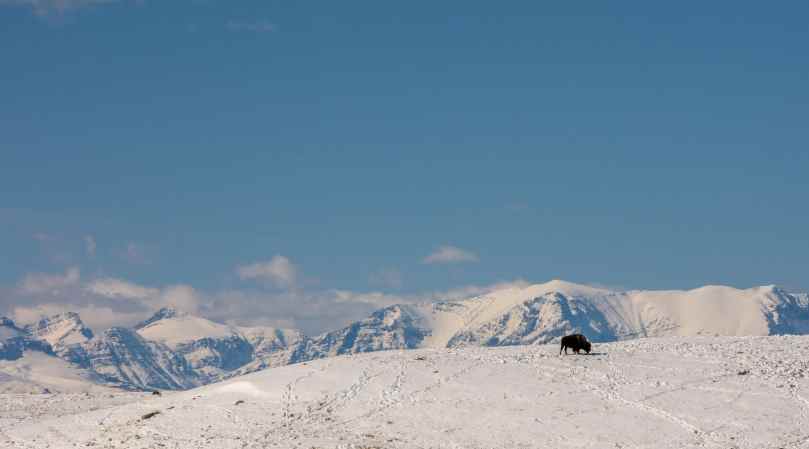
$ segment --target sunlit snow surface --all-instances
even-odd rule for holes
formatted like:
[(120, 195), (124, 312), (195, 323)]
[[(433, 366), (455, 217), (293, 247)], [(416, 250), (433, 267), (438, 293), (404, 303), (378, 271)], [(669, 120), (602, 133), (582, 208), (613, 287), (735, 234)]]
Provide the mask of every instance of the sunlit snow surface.
[[(699, 337), (643, 339), (594, 346), (594, 354), (559, 356), (557, 345), (382, 352), (333, 358), (268, 370), (184, 392), (153, 396), (142, 393), (83, 395), (79, 401), (66, 400), (72, 395), (0, 395), (0, 447), (19, 448), (264, 448), (268, 447), (311, 448), (790, 448), (809, 447), (809, 337)], [(142, 416), (155, 410), (161, 413), (145, 421)]]
[(78, 393), (112, 393), (118, 390), (95, 383), (87, 371), (72, 365), (59, 358), (36, 351), (26, 351), (22, 358), (12, 361), (0, 360), (0, 393), (39, 393), (43, 392)]

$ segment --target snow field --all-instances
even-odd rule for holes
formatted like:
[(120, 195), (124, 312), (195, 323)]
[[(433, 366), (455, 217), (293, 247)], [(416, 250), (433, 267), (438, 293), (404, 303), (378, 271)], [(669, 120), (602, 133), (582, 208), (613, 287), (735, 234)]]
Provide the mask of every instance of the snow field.
[[(560, 356), (558, 345), (394, 351), (337, 357), (262, 371), (188, 391), (155, 396), (133, 393), (121, 396), (84, 394), (87, 407), (57, 398), (69, 395), (1, 395), (0, 402), (17, 404), (14, 408), (0, 407), (0, 447), (19, 448), (274, 448), (791, 448), (809, 447), (809, 365), (806, 360), (809, 337), (696, 337), (645, 339), (595, 345), (593, 354)], [(42, 397), (53, 396), (50, 413), (40, 414)], [(155, 411), (161, 412), (146, 420), (142, 416)]]

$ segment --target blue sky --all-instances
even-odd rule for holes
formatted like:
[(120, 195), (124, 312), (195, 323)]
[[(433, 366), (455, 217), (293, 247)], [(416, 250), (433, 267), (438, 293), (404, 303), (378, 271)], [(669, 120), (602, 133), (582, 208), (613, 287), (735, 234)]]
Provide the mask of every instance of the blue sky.
[[(321, 311), (334, 305), (353, 317), (375, 304), (365, 300), (332, 303), (336, 291), (407, 299), (519, 279), (536, 283), (554, 278), (626, 288), (691, 288), (710, 283), (745, 287), (774, 283), (796, 290), (809, 290), (809, 177), (806, 119), (809, 114), (808, 4), (804, 3), (716, 2), (697, 4), (509, 2), (506, 6), (474, 1), (457, 4), (372, 2), (0, 0), (0, 227), (0, 312), (57, 305), (119, 310), (121, 301), (84, 296), (93, 281), (115, 279), (159, 297), (174, 285), (192, 288), (204, 312), (220, 319), (244, 319), (265, 312), (268, 321), (321, 326)], [(53, 281), (65, 288), (23, 291), (27, 281)], [(251, 307), (222, 306), (231, 295), (250, 296)], [(265, 310), (289, 301), (287, 315)], [(241, 276), (239, 270), (252, 265), (255, 276)]]

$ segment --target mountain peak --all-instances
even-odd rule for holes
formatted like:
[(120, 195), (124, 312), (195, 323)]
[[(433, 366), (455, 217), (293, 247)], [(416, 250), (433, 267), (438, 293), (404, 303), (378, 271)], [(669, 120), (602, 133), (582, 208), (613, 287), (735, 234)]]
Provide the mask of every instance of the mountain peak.
[(45, 341), (55, 349), (62, 346), (85, 342), (93, 337), (93, 333), (89, 328), (85, 326), (78, 314), (74, 312), (67, 312), (47, 317), (41, 318), (38, 322), (25, 326), (24, 330), (34, 338)]
[(41, 317), (39, 323), (50, 322), (63, 322), (61, 321), (71, 322), (79, 324), (83, 324), (81, 319), (78, 313), (69, 311), (56, 314), (46, 317), (45, 316)]
[[(18, 328), (11, 319), (0, 315), (0, 347), (4, 346), (4, 341), (9, 340), (7, 339), (18, 337), (24, 335), (23, 330)], [(4, 359), (3, 355), (0, 354), (0, 360)], [(4, 352), (0, 350), (0, 353)]]
[(156, 341), (166, 344), (170, 347), (174, 348), (178, 345), (205, 338), (225, 338), (236, 335), (237, 331), (231, 326), (214, 322), (205, 318), (184, 313), (168, 308), (164, 308), (157, 312), (152, 317), (136, 326), (135, 330), (142, 336), (148, 340)]
[(15, 328), (16, 330), (16, 327), (13, 321), (9, 318), (4, 316), (0, 316), (0, 326)]
[(180, 317), (186, 316), (187, 314), (176, 309), (171, 307), (163, 307), (153, 314), (151, 317), (135, 326), (134, 329), (139, 330), (148, 326), (153, 323), (163, 320)]

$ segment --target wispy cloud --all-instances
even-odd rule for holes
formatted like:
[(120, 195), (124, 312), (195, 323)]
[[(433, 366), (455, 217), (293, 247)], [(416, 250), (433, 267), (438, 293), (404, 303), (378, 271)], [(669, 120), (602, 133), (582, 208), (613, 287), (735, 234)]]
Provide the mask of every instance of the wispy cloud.
[(86, 254), (91, 257), (95, 257), (97, 246), (95, 239), (92, 235), (86, 235), (84, 238), (85, 248)]
[(425, 257), (422, 262), (426, 264), (443, 264), (469, 262), (479, 262), (479, 257), (471, 251), (448, 245), (445, 245), (438, 248), (432, 253)]
[(238, 32), (265, 33), (277, 32), (277, 25), (265, 20), (253, 21), (248, 22), (231, 20), (227, 22), (226, 27), (229, 31)]
[(163, 307), (173, 307), (188, 312), (194, 312), (198, 310), (203, 302), (202, 295), (190, 285), (184, 284), (176, 284), (161, 288), (143, 286), (126, 280), (114, 278), (104, 278), (91, 281), (84, 286), (85, 291), (97, 296), (113, 300), (130, 302), (148, 310), (153, 310)]
[(429, 302), (462, 299), (481, 295), (504, 288), (526, 286), (526, 282), (519, 280), (510, 282), (498, 283), (487, 285), (468, 285), (441, 291), (432, 291), (403, 295), (393, 294), (382, 291), (358, 291), (337, 289), (315, 290), (302, 289), (281, 291), (276, 293), (256, 290), (232, 290), (205, 295), (202, 313), (214, 320), (233, 322), (243, 325), (271, 325), (279, 323), (298, 328), (310, 335), (336, 329), (349, 323), (366, 317), (376, 309), (396, 304), (415, 304)]
[(36, 15), (45, 16), (53, 14), (62, 14), (71, 10), (98, 5), (118, 3), (120, 0), (0, 0), (0, 6), (14, 6), (29, 7)]
[(65, 289), (77, 285), (80, 280), (80, 271), (78, 267), (71, 267), (66, 270), (65, 275), (59, 274), (35, 273), (26, 275), (19, 284), (19, 290), (25, 294), (56, 294)]
[(157, 300), (159, 307), (172, 307), (181, 310), (194, 313), (200, 309), (203, 299), (198, 291), (189, 285), (181, 284), (164, 288)]
[(280, 255), (276, 255), (270, 260), (237, 267), (236, 272), (240, 279), (245, 280), (261, 280), (266, 281), (278, 287), (290, 287), (295, 285), (298, 277), (298, 271), (294, 264), (286, 257)]
[(466, 285), (451, 289), (402, 294), (391, 293), (383, 290), (367, 291), (313, 288), (299, 281), (298, 269), (284, 256), (277, 256), (269, 261), (240, 267), (247, 278), (297, 284), (295, 288), (274, 290), (252, 287), (215, 291), (201, 291), (188, 284), (173, 284), (162, 286), (147, 286), (126, 279), (109, 277), (83, 279), (77, 267), (70, 267), (62, 274), (31, 273), (22, 278), (15, 288), (5, 291), (0, 285), (0, 315), (9, 314), (22, 323), (32, 322), (44, 316), (70, 311), (78, 312), (89, 326), (98, 331), (103, 330), (110, 326), (129, 326), (146, 318), (159, 308), (169, 306), (217, 321), (250, 326), (260, 325), (296, 327), (311, 335), (338, 328), (366, 316), (374, 310), (395, 304), (410, 304), (461, 299), (480, 295), (504, 288), (527, 285), (522, 280), (485, 285)]
[(112, 278), (104, 278), (92, 281), (86, 286), (86, 290), (94, 294), (112, 299), (133, 300), (142, 300), (157, 296), (160, 293), (158, 289), (146, 287), (120, 279)]
[(143, 319), (142, 313), (123, 310), (106, 306), (99, 306), (94, 304), (84, 305), (76, 305), (68, 303), (46, 303), (33, 306), (16, 306), (10, 312), (11, 319), (20, 324), (32, 323), (42, 318), (68, 312), (75, 312), (79, 314), (85, 324), (97, 331), (104, 330), (114, 326), (133, 324)]

